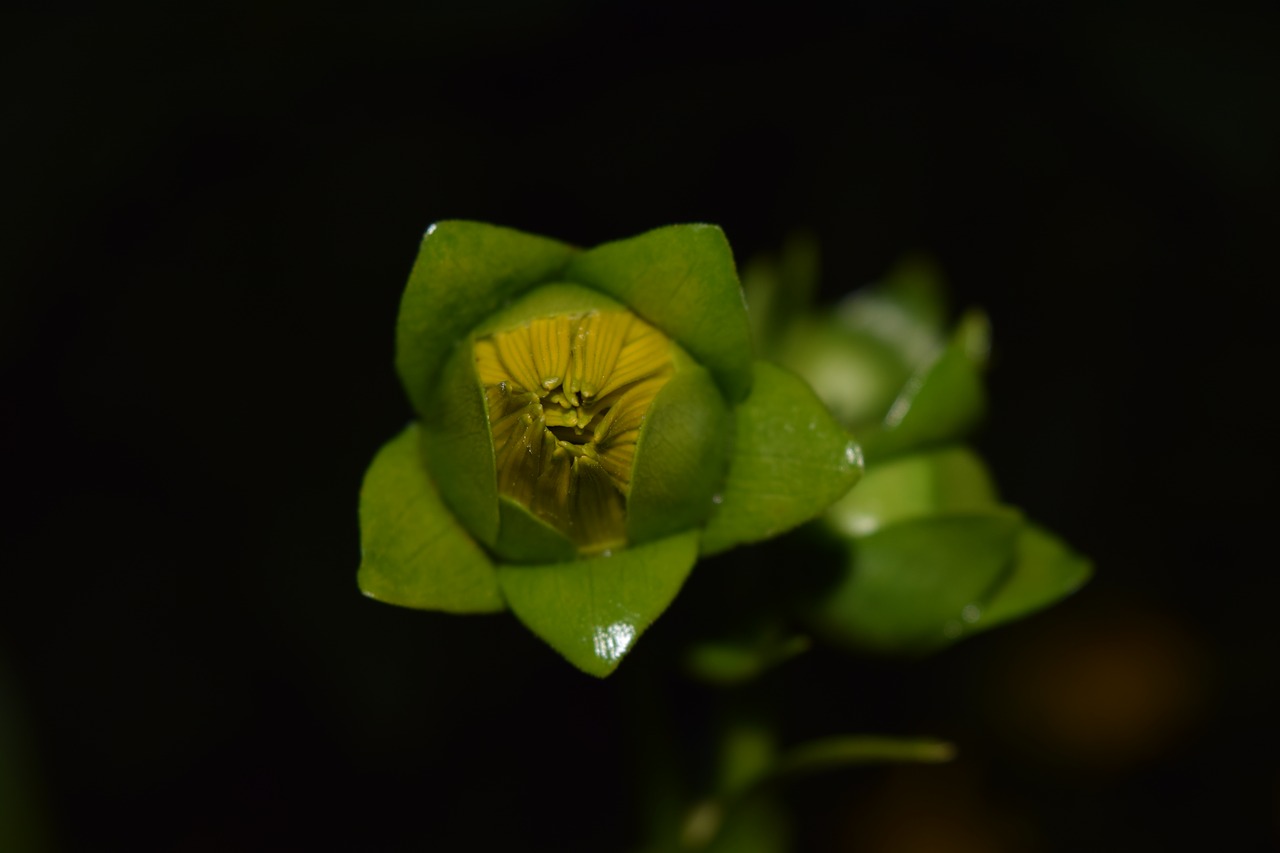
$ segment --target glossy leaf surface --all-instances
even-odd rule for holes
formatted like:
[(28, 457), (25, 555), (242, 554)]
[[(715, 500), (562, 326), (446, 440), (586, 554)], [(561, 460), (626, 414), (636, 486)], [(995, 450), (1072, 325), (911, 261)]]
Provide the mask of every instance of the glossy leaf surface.
[(565, 274), (566, 279), (588, 285), (616, 298), (680, 344), (711, 372), (731, 403), (742, 399), (750, 388), (753, 353), (748, 318), (731, 251), (721, 229), (710, 225), (679, 225), (660, 228), (635, 237), (598, 246), (572, 257)]
[(563, 563), (535, 566), (499, 566), (498, 579), (511, 610), (527, 627), (577, 667), (594, 676), (605, 677), (616, 668), (641, 635), (674, 599), (696, 559), (698, 534), (694, 531), (603, 556)]
[(849, 541), (850, 561), (841, 579), (827, 592), (813, 613), (816, 627), (833, 640), (849, 646), (887, 652), (915, 653), (933, 650), (959, 638), (981, 617), (982, 607), (1012, 561), (1016, 540), (1022, 521), (1014, 511), (987, 514), (934, 516), (890, 525), (864, 537)]
[(413, 423), (380, 450), (366, 474), (359, 499), (362, 559), (358, 574), (358, 585), (366, 595), (384, 602), (409, 607), (464, 613), (494, 612), (505, 609), (493, 565), (483, 550), (469, 537), (443, 503), (427, 472), (420, 450), (421, 429)]
[(752, 393), (737, 409), (732, 453), (724, 489), (703, 533), (702, 553), (713, 554), (741, 544), (768, 539), (813, 518), (856, 483), (862, 472), (862, 459), (857, 443), (835, 420), (805, 381), (789, 371), (764, 362), (757, 362)]
[(421, 416), (427, 413), (429, 389), (453, 346), (478, 323), (509, 300), (534, 285), (558, 279), (574, 249), (560, 242), (510, 229), (477, 222), (445, 220), (430, 227), (425, 234), (402, 299), (397, 321), (396, 366), (410, 401)]

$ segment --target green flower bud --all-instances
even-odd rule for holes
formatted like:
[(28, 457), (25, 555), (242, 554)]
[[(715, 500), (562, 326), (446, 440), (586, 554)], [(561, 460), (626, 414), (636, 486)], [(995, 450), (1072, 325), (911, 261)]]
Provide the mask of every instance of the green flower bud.
[(753, 359), (746, 312), (731, 255), (719, 228), (676, 225), (583, 252), (546, 239), (477, 223), (447, 222), (429, 229), (402, 303), (398, 326), (397, 367), (420, 419), (384, 448), (367, 474), (361, 501), (362, 546), (361, 587), (369, 596), (400, 605), (457, 612), (485, 612), (509, 607), (526, 625), (583, 670), (606, 676), (674, 597), (698, 556), (778, 534), (811, 518), (850, 488), (862, 471), (859, 449), (799, 378)]

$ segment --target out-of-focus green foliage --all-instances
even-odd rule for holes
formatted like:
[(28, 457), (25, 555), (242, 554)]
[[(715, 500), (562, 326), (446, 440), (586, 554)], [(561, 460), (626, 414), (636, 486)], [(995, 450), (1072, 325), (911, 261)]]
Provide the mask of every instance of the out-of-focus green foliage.
[(1058, 538), (1000, 502), (994, 482), (982, 459), (962, 442), (986, 413), (984, 378), (992, 331), (982, 311), (970, 309), (949, 327), (945, 291), (936, 267), (922, 258), (906, 259), (881, 282), (854, 292), (827, 311), (809, 305), (817, 286), (817, 250), (811, 240), (793, 239), (778, 257), (750, 264), (743, 273), (751, 297), (769, 306), (773, 317), (755, 321), (762, 351), (804, 376), (842, 424), (855, 434), (866, 456), (866, 475), (859, 485), (829, 507), (812, 531), (828, 537), (842, 565), (803, 609), (806, 622), (822, 637), (847, 648), (888, 653), (923, 653), (1035, 611), (1072, 592), (1087, 580), (1092, 567)]

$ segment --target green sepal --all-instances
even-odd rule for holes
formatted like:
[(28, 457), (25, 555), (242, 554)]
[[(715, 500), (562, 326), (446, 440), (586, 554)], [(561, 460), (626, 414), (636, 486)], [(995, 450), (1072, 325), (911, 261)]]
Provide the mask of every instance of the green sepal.
[(1020, 531), (1015, 546), (1015, 559), (1007, 577), (982, 608), (975, 630), (987, 630), (1044, 608), (1079, 589), (1092, 575), (1092, 566), (1089, 560), (1074, 552), (1059, 539), (1037, 525), (1026, 523)]
[(904, 455), (871, 465), (857, 487), (831, 505), (823, 516), (825, 525), (843, 536), (864, 536), (891, 524), (928, 515), (985, 511), (996, 506), (998, 499), (992, 479), (981, 459), (967, 447), (951, 446), (945, 448)]
[(934, 516), (893, 524), (864, 537), (849, 540), (849, 561), (841, 577), (816, 605), (810, 615), (816, 628), (834, 642), (851, 647), (891, 653), (920, 653), (935, 650), (974, 630), (986, 601), (1011, 563), (1022, 520), (1016, 512), (1008, 509), (981, 514)]
[(629, 239), (604, 244), (572, 257), (564, 277), (612, 295), (676, 341), (710, 371), (731, 403), (744, 399), (751, 385), (753, 352), (747, 312), (729, 244), (720, 228), (710, 225), (677, 225), (656, 229)]
[(789, 371), (764, 362), (756, 362), (752, 394), (735, 410), (733, 446), (726, 481), (703, 534), (701, 553), (710, 555), (738, 545), (771, 538), (815, 517), (856, 483), (862, 472), (862, 457), (858, 446), (803, 380)]
[(492, 547), (497, 540), (499, 521), (496, 463), (484, 394), (478, 378), (474, 355), (468, 339), (458, 344), (450, 355), (429, 398), (430, 402), (423, 418), (423, 445), (428, 467), (446, 503), (468, 531), (484, 545)]
[(577, 558), (577, 548), (568, 538), (531, 513), (521, 504), (504, 496), (498, 498), (499, 510), (499, 525), (497, 538), (492, 550), (501, 559), (518, 563), (545, 563), (571, 561)]
[(627, 504), (627, 539), (638, 545), (703, 525), (713, 507), (713, 497), (724, 482), (733, 419), (709, 372), (696, 364), (688, 363), (681, 366), (656, 395), (640, 429)]
[(984, 416), (986, 405), (986, 395), (981, 373), (986, 360), (989, 323), (982, 312), (970, 311), (958, 323), (951, 340), (937, 359), (910, 379), (888, 410), (880, 429), (862, 436), (867, 459), (877, 460), (899, 452), (961, 437), (972, 429)]
[(525, 626), (582, 671), (601, 678), (613, 672), (641, 635), (666, 608), (679, 591), (697, 557), (697, 531), (692, 531), (648, 544), (574, 562), (539, 565), (498, 565), (498, 580), (510, 608)]
[(358, 573), (358, 585), (365, 595), (387, 603), (422, 609), (464, 613), (496, 612), (505, 609), (493, 564), (480, 546), (467, 534), (446, 507), (428, 473), (421, 452), (421, 430), (415, 422), (381, 448), (366, 473), (360, 495), (359, 511), (362, 559)]
[(536, 284), (563, 278), (561, 273), (575, 248), (553, 240), (479, 222), (443, 221), (431, 226), (425, 234), (400, 304), (397, 322), (396, 367), (410, 401), (421, 417), (428, 414), (430, 388), (454, 345), (478, 323), (508, 301)]

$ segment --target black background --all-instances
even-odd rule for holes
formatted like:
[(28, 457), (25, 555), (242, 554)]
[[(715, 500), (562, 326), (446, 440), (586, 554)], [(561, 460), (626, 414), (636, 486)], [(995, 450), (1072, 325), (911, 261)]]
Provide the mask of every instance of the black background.
[[(410, 11), (235, 3), (168, 14), (93, 5), (9, 12), (3, 30), (4, 212), (0, 274), (0, 433), (5, 510), (0, 608), (0, 759), (19, 782), (5, 819), (27, 824), (32, 845), (65, 850), (624, 849), (637, 840), (627, 672), (601, 684), (574, 671), (507, 617), (456, 618), (379, 606), (357, 594), (355, 502), (363, 467), (411, 415), (391, 366), (396, 303), (424, 227), (437, 219), (474, 217), (590, 246), (672, 222), (718, 222), (743, 261), (805, 227), (821, 240), (827, 297), (878, 278), (907, 251), (930, 251), (950, 279), (957, 304), (986, 306), (996, 329), (992, 415), (978, 439), (1008, 497), (1096, 561), (1092, 585), (1057, 609), (918, 663), (875, 663), (819, 651), (772, 678), (775, 695), (824, 699), (786, 712), (788, 737), (856, 730), (940, 734), (958, 742), (962, 759), (948, 768), (839, 771), (790, 790), (804, 850), (1157, 850), (1188, 843), (1253, 850), (1280, 842), (1275, 556), (1260, 547), (1274, 520), (1272, 340), (1280, 167), (1280, 65), (1275, 17), (1258, 4), (1081, 3), (1049, 15), (1016, 3), (848, 3), (836, 14), (798, 3), (752, 9), (693, 3), (673, 8), (565, 2), (421, 3)], [(680, 599), (635, 653), (693, 619)], [(697, 720), (708, 700), (696, 687), (674, 685), (681, 714)]]

